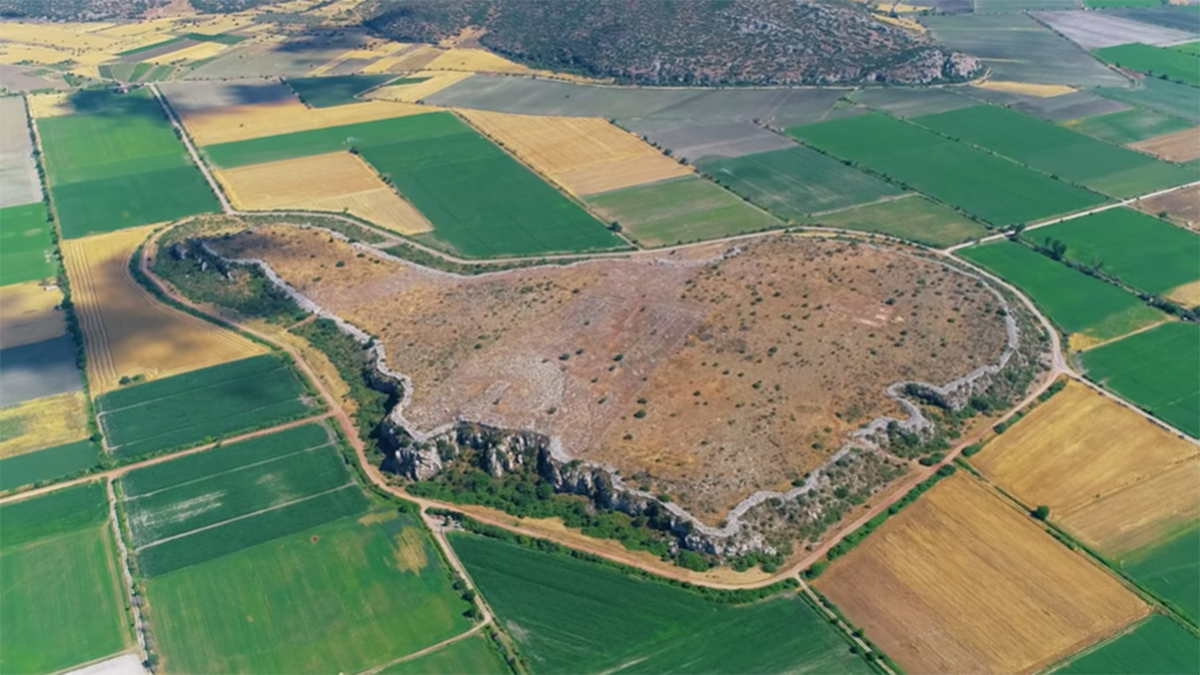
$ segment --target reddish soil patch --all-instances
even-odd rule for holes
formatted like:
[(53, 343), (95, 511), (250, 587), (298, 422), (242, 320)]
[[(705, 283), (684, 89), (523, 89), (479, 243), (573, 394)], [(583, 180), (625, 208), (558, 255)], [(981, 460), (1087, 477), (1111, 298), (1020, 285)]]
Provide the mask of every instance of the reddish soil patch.
[(1200, 186), (1193, 186), (1149, 199), (1139, 200), (1136, 204), (1139, 209), (1152, 215), (1166, 214), (1167, 218), (1179, 225), (1195, 230), (1200, 230)]

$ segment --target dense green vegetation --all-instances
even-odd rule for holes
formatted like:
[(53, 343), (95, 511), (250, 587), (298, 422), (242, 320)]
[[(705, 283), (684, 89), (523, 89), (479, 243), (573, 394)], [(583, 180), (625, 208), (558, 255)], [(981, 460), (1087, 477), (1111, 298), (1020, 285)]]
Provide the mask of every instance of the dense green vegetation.
[(1200, 524), (1195, 523), (1168, 540), (1136, 553), (1121, 563), (1122, 569), (1134, 579), (1168, 602), (1194, 624), (1200, 622)]
[(264, 355), (211, 367), (109, 392), (96, 399), (98, 418), (112, 454), (121, 460), (189, 446), (255, 429), (264, 428), (314, 412), (314, 403), (304, 400), (305, 387), (289, 366), (276, 356)]
[(101, 449), (98, 444), (90, 440), (85, 440), (0, 459), (0, 491), (59, 479), (86, 471), (99, 466)]
[(875, 177), (857, 170), (809, 148), (799, 146), (732, 158), (712, 158), (697, 162), (697, 166), (715, 181), (763, 208), (785, 219), (797, 221), (815, 213), (834, 210), (865, 203), (900, 194), (899, 189)]
[(1057, 239), (1066, 245), (1064, 259), (1118, 279), (1125, 284), (1146, 293), (1162, 295), (1181, 285), (1200, 279), (1200, 235), (1137, 211), (1122, 208), (1108, 210), (1056, 224), (1026, 234), (1032, 240)]
[(395, 75), (385, 73), (373, 75), (349, 75), (320, 77), (288, 78), (284, 82), (295, 91), (303, 103), (314, 108), (331, 107), (356, 102), (360, 94), (394, 79)]
[(955, 139), (985, 148), (1022, 164), (1114, 197), (1125, 198), (1188, 182), (1195, 179), (1193, 172), (1108, 143), (1102, 142), (1064, 127), (997, 106), (977, 106), (916, 118), (915, 123)]
[(1141, 675), (1174, 675), (1195, 670), (1200, 661), (1200, 639), (1169, 618), (1159, 614), (1153, 614), (1133, 630), (1071, 659), (1068, 663), (1053, 671), (1054, 675), (1125, 675), (1133, 673)]
[(818, 612), (793, 590), (746, 605), (712, 601), (693, 591), (657, 580), (637, 578), (613, 566), (594, 563), (582, 554), (568, 554), (553, 544), (533, 542), (540, 550), (512, 542), (465, 534), (450, 534), (452, 544), (485, 598), (520, 646), (522, 656), (534, 672), (611, 672), (738, 673), (807, 672), (866, 673), (869, 667)]
[(1139, 43), (1130, 43), (1095, 50), (1096, 55), (1105, 61), (1118, 67), (1141, 72), (1153, 77), (1158, 77), (1193, 86), (1200, 87), (1200, 56), (1187, 52)]
[[(1143, 304), (1134, 296), (1113, 285), (1082, 273), (1036, 252), (1021, 244), (1006, 240), (963, 249), (958, 253), (964, 258), (978, 264), (1013, 284), (1029, 295), (1058, 326), (1068, 333), (1083, 333), (1099, 339), (1117, 337), (1162, 319), (1161, 313)], [(1029, 234), (1036, 238), (1036, 231)]]
[(1169, 322), (1146, 331), (1092, 349), (1083, 354), (1082, 363), (1088, 377), (1194, 437), (1200, 437), (1200, 383), (1195, 376), (1200, 370), (1200, 325), (1193, 323)]
[(913, 195), (848, 209), (812, 218), (806, 222), (814, 225), (885, 234), (937, 247), (945, 247), (987, 235), (987, 230), (984, 226), (922, 196)]
[(1188, 120), (1194, 123), (1200, 123), (1200, 111), (1195, 104), (1196, 89), (1190, 86), (1152, 78), (1146, 78), (1139, 82), (1136, 90), (1125, 87), (1101, 87), (1095, 91), (1108, 98), (1126, 103), (1137, 107)]
[(28, 281), (45, 279), (54, 277), (57, 270), (53, 258), (54, 245), (50, 233), (51, 226), (44, 203), (36, 203), (0, 209), (0, 286)]
[(385, 668), (379, 675), (428, 675), (432, 673), (453, 673), (457, 675), (500, 675), (510, 673), (509, 669), (485, 636), (477, 635), (453, 643), (426, 655)]
[[(787, 133), (825, 152), (889, 177), (903, 187), (911, 186), (944, 203), (996, 225), (1020, 223), (1081, 209), (1103, 202), (1103, 197), (1030, 170), (1004, 159), (948, 139), (923, 128), (877, 113), (863, 115), (788, 129)], [(954, 112), (968, 112), (981, 106)]]
[(147, 581), (146, 593), (154, 610), (152, 620), (158, 650), (174, 672), (203, 673), (357, 673), (412, 653), (466, 630), (470, 624), (463, 614), (468, 607), (451, 587), (451, 578), (416, 518), (387, 509), (361, 516), (351, 516)]
[(130, 639), (125, 628), (124, 602), (118, 582), (114, 544), (107, 520), (108, 511), (102, 483), (93, 483), (0, 507), (5, 536), (0, 544), (0, 613), (7, 617), (0, 625), (0, 640), (5, 646), (0, 661), (4, 672), (33, 673), (58, 671), (122, 651)]
[(1071, 120), (1061, 123), (1066, 127), (1097, 138), (1119, 144), (1132, 143), (1160, 135), (1180, 131), (1190, 128), (1194, 125), (1180, 118), (1161, 114), (1139, 108), (1130, 108), (1126, 110)]
[(43, 145), (46, 177), (63, 236), (70, 238), (180, 218), (198, 213), (216, 211), (220, 207), (199, 169), (192, 163), (156, 100), (147, 90), (139, 89), (122, 94), (114, 90), (82, 90), (71, 95), (76, 114), (39, 119), (37, 123)]
[(782, 227), (782, 223), (770, 215), (749, 205), (735, 195), (700, 177), (685, 176), (678, 178), (629, 187), (587, 197), (586, 201), (610, 222), (615, 222), (632, 238), (644, 246), (657, 246), (722, 237), (734, 234)]

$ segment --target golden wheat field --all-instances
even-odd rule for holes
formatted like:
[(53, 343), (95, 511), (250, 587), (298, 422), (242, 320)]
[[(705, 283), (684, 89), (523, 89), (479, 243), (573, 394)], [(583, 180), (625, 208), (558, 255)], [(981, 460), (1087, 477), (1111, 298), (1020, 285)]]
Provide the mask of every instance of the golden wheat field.
[(471, 72), (479, 72), (521, 74), (526, 74), (533, 72), (528, 67), (515, 63), (491, 52), (482, 49), (458, 48), (451, 48), (441, 53), (424, 67), (429, 70), (455, 70)]
[(1200, 306), (1200, 281), (1195, 281), (1180, 286), (1172, 290), (1166, 294), (1167, 298), (1180, 304), (1187, 307), (1193, 307)]
[(515, 155), (574, 194), (581, 195), (599, 193), (639, 184), (690, 174), (689, 168), (667, 157), (635, 136), (600, 118), (556, 117), (521, 115), (461, 109), (458, 113), (487, 135), (499, 141)]
[(373, 169), (358, 157), (348, 152), (331, 153), (216, 171), (215, 175), (225, 188), (226, 193), (237, 208), (244, 210), (275, 210), (300, 209), (348, 213), (391, 230), (408, 235), (430, 231), (433, 227), (420, 213), (380, 179)]
[(85, 394), (80, 390), (30, 400), (0, 410), (0, 424), (7, 432), (0, 440), (0, 458), (5, 458), (84, 439), (88, 434)]
[[(1197, 456), (1197, 448), (1148, 421), (1136, 412), (1073, 380), (1061, 391), (992, 441), (970, 461), (989, 478), (1027, 504), (1050, 506), (1052, 518), (1058, 519), (1087, 506), (1098, 498), (1152, 477), (1169, 467)], [(1142, 511), (1152, 513), (1159, 507), (1155, 499), (1142, 506)]]
[(295, 97), (276, 103), (226, 107), (183, 113), (182, 120), (196, 144), (202, 146), (250, 139), (334, 126), (426, 113), (437, 108), (387, 101), (370, 101), (325, 108), (308, 108)]
[(1200, 126), (1154, 137), (1130, 144), (1132, 148), (1155, 155), (1162, 159), (1178, 162), (1190, 161), (1200, 156)]
[(427, 78), (422, 81), (405, 84), (388, 85), (367, 93), (364, 97), (372, 99), (401, 102), (408, 103), (415, 103), (434, 93), (470, 77), (472, 73), (460, 72), (432, 72), (423, 71), (411, 74), (414, 78), (418, 77)]
[(0, 291), (0, 348), (7, 348), (41, 341), (62, 335), (65, 331), (63, 312), (57, 308), (62, 300), (61, 292), (56, 289), (46, 289), (37, 281), (4, 286)]
[(30, 116), (35, 119), (42, 119), (71, 114), (76, 111), (70, 102), (69, 93), (47, 93), (27, 96), (28, 109)]
[(1052, 538), (1034, 521), (1014, 509), (978, 481), (960, 473), (942, 481), (838, 560), (816, 582), (816, 586), (906, 671), (916, 673), (1023, 673), (1036, 671), (1124, 627), (1148, 612), (1148, 607), (1108, 573)]
[(148, 236), (153, 225), (76, 239), (64, 240), (62, 244), (65, 266), (72, 285), (74, 305), (87, 342), (88, 377), (93, 393), (97, 395), (118, 387), (120, 377), (142, 374), (149, 378), (162, 377), (263, 353), (265, 349), (254, 342), (195, 317), (162, 304), (136, 282), (129, 272), (128, 265), (135, 248)]
[(989, 80), (978, 84), (981, 88), (1010, 93), (1019, 94), (1042, 98), (1048, 98), (1071, 93), (1076, 90), (1068, 86), (1055, 84), (1043, 84), (1026, 82)]

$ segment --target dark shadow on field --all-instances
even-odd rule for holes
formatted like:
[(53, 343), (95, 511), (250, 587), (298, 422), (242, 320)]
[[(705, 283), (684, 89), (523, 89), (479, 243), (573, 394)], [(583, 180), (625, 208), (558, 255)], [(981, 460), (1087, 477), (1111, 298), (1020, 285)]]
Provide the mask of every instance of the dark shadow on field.
[(76, 112), (93, 116), (118, 117), (141, 117), (151, 119), (165, 119), (165, 114), (149, 92), (133, 91), (123, 93), (118, 89), (78, 90), (68, 95), (68, 101)]
[(81, 377), (76, 365), (76, 348), (73, 340), (68, 334), (51, 339), (0, 350), (0, 407), (5, 407), (37, 398), (77, 390), (82, 387)]
[(256, 84), (243, 84), (236, 83), (226, 86), (224, 93), (228, 97), (230, 105), (255, 105), (280, 103), (293, 100), (295, 95), (289, 88), (272, 83)]
[(310, 51), (345, 50), (360, 48), (366, 44), (368, 36), (365, 31), (352, 29), (334, 31), (322, 29), (300, 33), (279, 45), (271, 51), (293, 53)]

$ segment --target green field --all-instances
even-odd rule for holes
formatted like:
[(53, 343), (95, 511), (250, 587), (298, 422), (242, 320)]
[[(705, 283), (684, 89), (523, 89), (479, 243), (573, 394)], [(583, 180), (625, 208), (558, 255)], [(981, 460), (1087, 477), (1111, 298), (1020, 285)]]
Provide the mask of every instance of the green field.
[(1130, 43), (1096, 50), (1096, 55), (1103, 60), (1118, 67), (1140, 72), (1152, 77), (1164, 77), (1170, 80), (1193, 86), (1200, 87), (1200, 57), (1187, 52), (1139, 43)]
[(305, 388), (288, 365), (273, 355), (264, 355), (211, 367), (106, 393), (96, 399), (97, 417), (110, 450), (117, 458), (124, 459), (189, 446), (286, 421), (315, 411), (312, 404), (301, 399)]
[(1169, 618), (1159, 614), (1153, 614), (1133, 630), (1079, 656), (1073, 657), (1070, 662), (1053, 671), (1054, 675), (1174, 675), (1196, 671), (1200, 666), (1200, 639)]
[(451, 533), (451, 543), (481, 591), (536, 673), (648, 672), (697, 673), (868, 673), (870, 669), (861, 657), (850, 654), (849, 646), (832, 626), (793, 591), (746, 605), (721, 604), (665, 583), (634, 578), (615, 568), (576, 559), (561, 553), (547, 553), (481, 536)]
[(0, 286), (28, 281), (52, 278), (56, 273), (56, 267), (51, 256), (54, 248), (50, 235), (50, 228), (44, 203), (35, 203), (0, 209)]
[(1064, 121), (1063, 126), (1088, 135), (1117, 144), (1127, 144), (1170, 133), (1192, 128), (1193, 124), (1179, 118), (1165, 115), (1139, 108), (1131, 108), (1127, 110)]
[(1082, 364), (1088, 377), (1194, 437), (1200, 437), (1200, 380), (1195, 376), (1200, 370), (1200, 325), (1193, 323), (1169, 322), (1157, 327), (1087, 351), (1082, 355)]
[(182, 41), (185, 38), (176, 36), (162, 41), (140, 46), (135, 48), (116, 53), (116, 56), (127, 56), (155, 49)]
[[(1093, 206), (1104, 201), (1102, 196), (1037, 173), (1006, 160), (945, 138), (920, 127), (877, 113), (788, 129), (787, 133), (836, 156), (859, 164), (932, 196), (942, 202), (996, 225), (1032, 221)], [(969, 112), (977, 108), (965, 108), (958, 112)]]
[(1108, 210), (1038, 229), (1025, 235), (1031, 240), (1040, 241), (1047, 237), (1058, 239), (1067, 244), (1066, 259), (1088, 266), (1099, 264), (1105, 273), (1116, 276), (1125, 284), (1148, 293), (1162, 295), (1181, 285), (1200, 279), (1200, 236), (1149, 215), (1126, 208)]
[(84, 90), (71, 95), (77, 113), (38, 120), (48, 183), (63, 236), (69, 238), (169, 220), (220, 209), (218, 203), (199, 169), (191, 162), (180, 140), (176, 137), (161, 108), (148, 91), (139, 89), (123, 95), (112, 90)]
[(961, 141), (985, 148), (1022, 164), (1114, 197), (1125, 198), (1192, 181), (1196, 175), (1185, 169), (1075, 132), (1067, 128), (1001, 107), (982, 105), (914, 119), (915, 123)]
[(1197, 56), (1200, 56), (1200, 41), (1196, 42), (1192, 42), (1184, 44), (1172, 46), (1170, 49), (1180, 52)]
[(886, 234), (937, 247), (948, 246), (987, 235), (987, 228), (945, 207), (918, 195), (905, 197), (862, 206), (812, 218), (808, 222), (815, 225)]
[(589, 196), (585, 200), (608, 221), (619, 223), (625, 233), (640, 244), (652, 247), (721, 237), (746, 232), (782, 227), (783, 223), (772, 216), (748, 204), (741, 198), (698, 176), (685, 176)]
[(507, 666), (490, 644), (488, 638), (478, 634), (443, 647), (427, 655), (393, 665), (381, 671), (380, 675), (428, 675), (432, 673), (452, 673), (456, 675), (506, 675), (510, 672)]
[(99, 466), (101, 448), (90, 440), (85, 440), (0, 459), (0, 492), (23, 486), (56, 479)]
[(388, 509), (361, 517), (348, 517), (147, 581), (158, 648), (171, 673), (355, 673), (390, 662), (469, 629), (469, 621), (461, 615), (467, 606), (451, 588), (449, 576), (426, 534), (414, 517)]
[[(1005, 240), (964, 249), (958, 252), (962, 257), (979, 265), (1018, 287), (1033, 299), (1052, 321), (1068, 333), (1082, 333), (1099, 339), (1116, 337), (1163, 319), (1161, 313), (1141, 303), (1139, 299), (1116, 286), (1086, 275), (1038, 253), (1021, 244)], [(1028, 234), (1031, 239), (1038, 236), (1035, 231)]]
[(717, 158), (698, 161), (695, 165), (719, 183), (783, 219), (798, 221), (812, 214), (858, 205), (900, 194), (901, 190), (883, 181), (806, 147), (799, 146), (733, 158)]
[(321, 77), (289, 78), (284, 81), (299, 97), (303, 103), (314, 108), (331, 107), (356, 102), (360, 94), (396, 78), (396, 74), (386, 74), (372, 75), (350, 75)]
[(1193, 622), (1200, 620), (1200, 526), (1193, 524), (1190, 528), (1164, 543), (1159, 544), (1147, 550), (1139, 552), (1121, 563), (1122, 568), (1127, 574), (1176, 606)]
[(1146, 78), (1139, 82), (1136, 90), (1123, 87), (1102, 87), (1095, 90), (1099, 94), (1107, 98), (1123, 102), (1141, 108), (1176, 117), (1200, 124), (1200, 109), (1196, 105), (1196, 89), (1190, 86), (1152, 78)]
[(0, 671), (7, 673), (51, 673), (123, 651), (130, 638), (126, 629), (125, 605), (118, 579), (116, 549), (107, 520), (108, 513), (103, 484), (97, 482), (0, 507), (4, 536), (0, 548), (0, 612), (5, 618), (0, 624), (0, 642), (5, 646), (0, 655)]
[(1083, 5), (1089, 9), (1119, 8), (1128, 7), (1161, 7), (1163, 3), (1159, 0), (1083, 0)]

